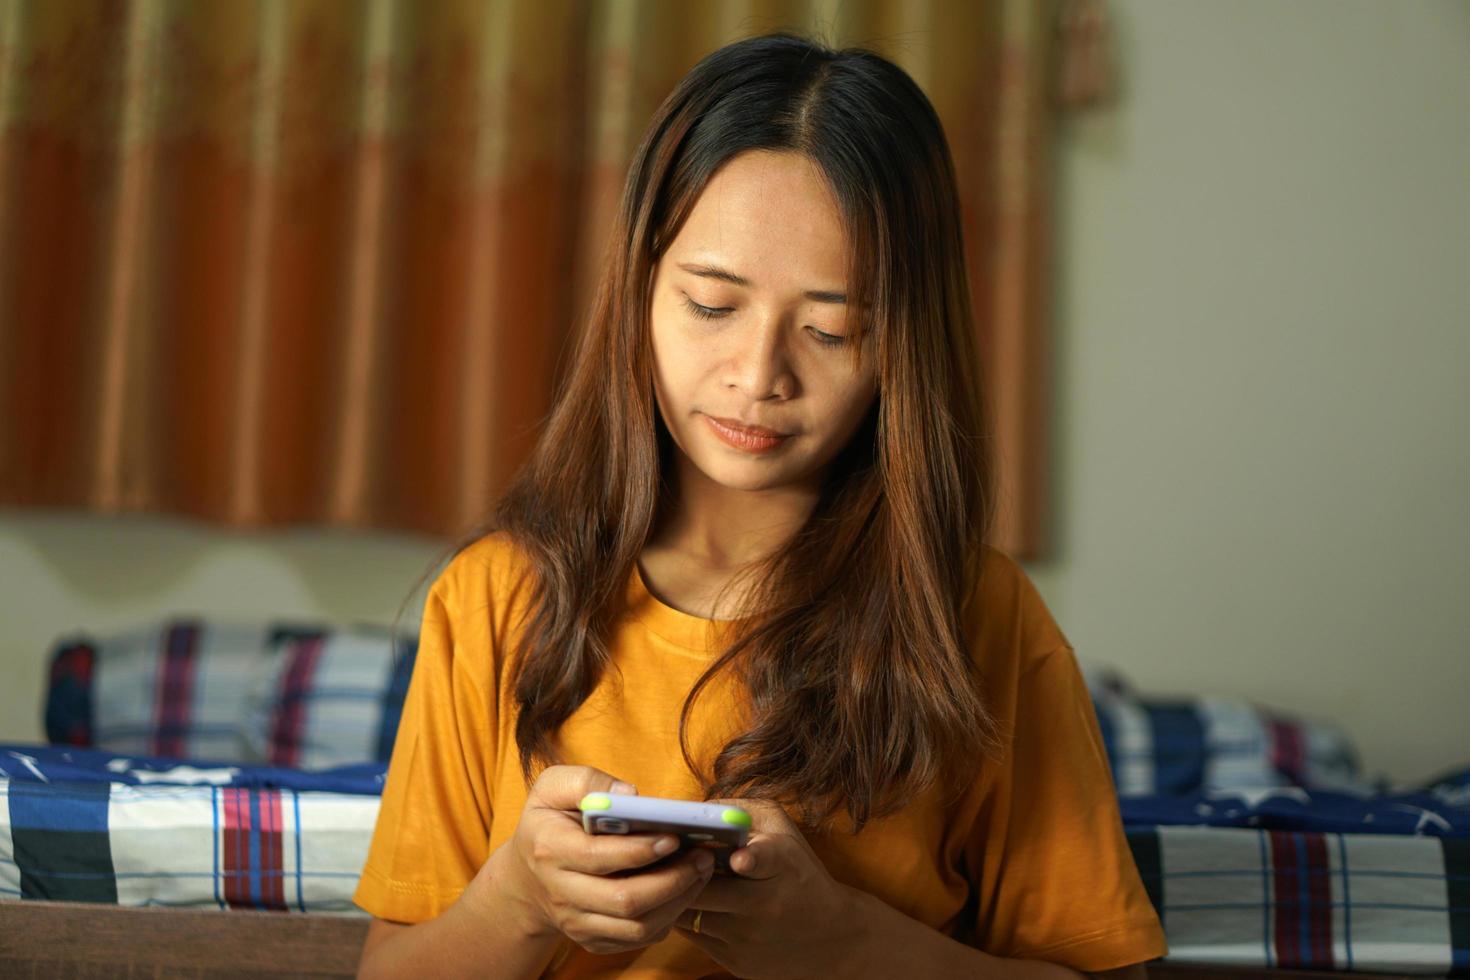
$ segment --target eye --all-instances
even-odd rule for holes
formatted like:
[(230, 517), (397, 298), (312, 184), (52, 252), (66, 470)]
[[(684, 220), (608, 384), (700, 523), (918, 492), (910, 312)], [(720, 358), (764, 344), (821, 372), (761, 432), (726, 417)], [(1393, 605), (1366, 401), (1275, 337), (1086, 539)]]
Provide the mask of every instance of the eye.
[(840, 335), (835, 335), (821, 331), (814, 327), (809, 326), (808, 329), (822, 346), (837, 347), (844, 345), (847, 341), (847, 337)]
[(702, 305), (685, 296), (685, 305), (691, 314), (700, 319), (718, 319), (732, 311), (728, 308), (711, 308)]
[[(683, 303), (690, 314), (700, 319), (710, 320), (723, 318), (734, 310), (730, 308), (713, 308), (705, 306), (696, 302), (685, 294)], [(847, 344), (847, 337), (824, 332), (809, 325), (807, 328), (819, 344), (826, 347), (839, 347)]]

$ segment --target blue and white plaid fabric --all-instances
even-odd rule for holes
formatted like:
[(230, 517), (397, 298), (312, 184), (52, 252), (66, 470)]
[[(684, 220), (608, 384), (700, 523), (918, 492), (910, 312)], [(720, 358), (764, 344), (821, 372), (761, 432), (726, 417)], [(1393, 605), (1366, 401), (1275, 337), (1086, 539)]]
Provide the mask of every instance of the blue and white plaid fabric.
[[(1165, 962), (1232, 966), (1382, 972), (1436, 976), (1470, 976), (1470, 838), (1176, 826), (1128, 830), (1128, 839), (1143, 880), (1163, 924), (1170, 950)], [(1470, 824), (1467, 808), (1460, 829)]]
[[(375, 822), (382, 779), (412, 667), (413, 641), (401, 641), (396, 655), (385, 631), (174, 622), (102, 640), (77, 636), (54, 654), (46, 723), (53, 742), (104, 749), (0, 745), (0, 896), (230, 908), (347, 912)], [(1470, 768), (1454, 771), (1412, 792), (1390, 793), (1387, 781), (1363, 775), (1354, 746), (1340, 729), (1233, 698), (1143, 696), (1115, 669), (1082, 661), (1113, 771), (1130, 846), (1171, 945), (1167, 962), (1470, 976)]]
[(135, 759), (86, 750), (17, 746), (0, 748), (0, 897), (112, 903), (127, 905), (263, 909), (305, 912), (355, 912), (351, 899), (378, 813), (384, 767), (381, 763), (318, 774), (217, 765), (181, 766), (168, 759)]
[(387, 630), (369, 627), (339, 629), (283, 624), (237, 624), (176, 620), (106, 637), (73, 636), (60, 643), (53, 654), (46, 714), (47, 734), (52, 743), (86, 746), (139, 755), (222, 759), (246, 763), (322, 767), (388, 758), (408, 681), (417, 640), (400, 635), (396, 651)]
[[(386, 629), (339, 630), (276, 624), (231, 624), (178, 620), (105, 638), (71, 637), (54, 651), (47, 715), (50, 741), (147, 755), (222, 759), (313, 768), (388, 758), (412, 667), (415, 639), (402, 635), (395, 653)], [(1337, 727), (1285, 716), (1246, 701), (1209, 697), (1167, 700), (1140, 696), (1117, 669), (1082, 661), (1120, 795), (1184, 792), (1196, 789), (1295, 785), (1360, 790), (1387, 788), (1362, 778), (1354, 746)]]
[(1117, 692), (1106, 687), (1089, 688), (1120, 796), (1188, 792), (1193, 790), (1300, 786), (1358, 792), (1386, 791), (1386, 781), (1362, 774), (1358, 752), (1347, 735), (1338, 726), (1292, 717), (1245, 700), (1206, 696), (1168, 699)]
[[(1396, 972), (1470, 977), (1470, 779), (1469, 769), (1415, 794), (1369, 797), (1294, 788), (1126, 798), (1120, 801), (1130, 847), (1171, 946), (1167, 962)], [(0, 896), (223, 908), (263, 908), (302, 912), (352, 911), (351, 895), (368, 849), (385, 767), (379, 763), (313, 773), (298, 770), (116, 757), (97, 751), (0, 745)]]

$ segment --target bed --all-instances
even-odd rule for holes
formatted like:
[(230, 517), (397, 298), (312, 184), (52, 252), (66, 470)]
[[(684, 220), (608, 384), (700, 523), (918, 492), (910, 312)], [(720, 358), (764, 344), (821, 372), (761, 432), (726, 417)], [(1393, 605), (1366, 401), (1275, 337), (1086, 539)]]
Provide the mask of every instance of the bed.
[[(102, 639), (76, 636), (59, 643), (51, 658), (46, 745), (0, 745), (0, 974), (26, 976), (192, 973), (207, 975), (350, 975), (367, 921), (350, 901), (375, 818), (379, 793), (412, 662), (413, 640), (368, 628), (337, 629), (297, 624), (213, 624), (181, 619)], [(1245, 702), (1208, 697), (1166, 699), (1142, 695), (1118, 672), (1084, 663), (1135, 860), (1170, 941), (1170, 956), (1150, 966), (1154, 977), (1304, 976), (1367, 972), (1400, 976), (1470, 976), (1470, 766), (1404, 792), (1362, 774), (1354, 748), (1340, 731)]]

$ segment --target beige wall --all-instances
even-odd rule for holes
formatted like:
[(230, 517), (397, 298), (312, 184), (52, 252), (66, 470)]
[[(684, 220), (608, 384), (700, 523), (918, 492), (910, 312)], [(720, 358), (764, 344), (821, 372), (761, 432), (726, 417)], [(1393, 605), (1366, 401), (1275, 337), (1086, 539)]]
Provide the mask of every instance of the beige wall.
[(149, 517), (89, 518), (58, 512), (0, 511), (0, 663), (0, 741), (42, 738), (41, 700), (44, 687), (44, 655), (59, 634), (80, 629), (96, 634), (153, 621), (165, 613), (245, 620), (272, 618), (338, 623), (391, 623), (406, 599), (403, 628), (416, 629), (425, 587), (413, 592), (419, 578), (443, 552), (448, 542), (411, 535), (324, 530), (302, 530), (270, 533), (224, 532), (200, 522)]
[[(1470, 592), (1470, 144), (1470, 3), (1315, 0), (1217, 3), (1113, 0), (1125, 89), (1117, 108), (1066, 124), (1059, 162), (1056, 558), (1028, 567), (1081, 656), (1118, 665), (1147, 691), (1233, 694), (1343, 724), (1362, 746), (1369, 768), (1406, 782), (1470, 760), (1470, 634), (1463, 601)], [(410, 536), (332, 532), (228, 534), (185, 521), (0, 514), (0, 739), (39, 738), (40, 654), (66, 628), (105, 630), (146, 620), (163, 610), (223, 616), (297, 616), (387, 622), (440, 543)]]
[(1114, 661), (1154, 690), (1230, 693), (1342, 722), (1362, 746), (1368, 765), (1401, 779), (1424, 778), (1440, 767), (1470, 764), (1470, 134), (1470, 3), (1354, 1), (1114, 2), (1125, 87), (1116, 110), (1067, 124), (1060, 158), (1057, 558), (1031, 570), (1079, 653)]

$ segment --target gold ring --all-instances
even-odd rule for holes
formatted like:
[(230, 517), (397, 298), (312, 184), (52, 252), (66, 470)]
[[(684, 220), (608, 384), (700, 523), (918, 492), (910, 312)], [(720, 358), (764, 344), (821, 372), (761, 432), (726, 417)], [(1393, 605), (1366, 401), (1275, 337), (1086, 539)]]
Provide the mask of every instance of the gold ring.
[(696, 912), (692, 922), (692, 931), (695, 933), (700, 933), (701, 927), (702, 909), (696, 910), (696, 911)]

